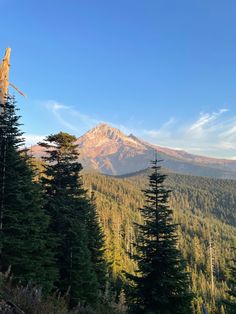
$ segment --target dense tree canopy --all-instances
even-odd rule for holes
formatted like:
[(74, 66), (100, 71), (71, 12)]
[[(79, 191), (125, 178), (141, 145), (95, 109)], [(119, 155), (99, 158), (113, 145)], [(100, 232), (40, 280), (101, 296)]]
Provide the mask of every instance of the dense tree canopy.
[(30, 165), (30, 161), (25, 150), (20, 150), (23, 144), (22, 133), (20, 130), (19, 117), (16, 113), (15, 103), (14, 99), (9, 98), (3, 108), (3, 112), (0, 116), (0, 173), (1, 238), (1, 266), (3, 271), (11, 266), (15, 279), (24, 283), (33, 282), (41, 285), (47, 290), (52, 289), (56, 276), (56, 272), (54, 266), (53, 256), (49, 248), (50, 244), (47, 233), (48, 229), (49, 219), (43, 208), (43, 200), (39, 185), (33, 181), (34, 175), (33, 171)]
[[(222, 306), (222, 298), (227, 298), (227, 283), (230, 276), (226, 261), (232, 258), (231, 246), (236, 246), (236, 231), (234, 224), (236, 192), (236, 182), (229, 180), (220, 180), (169, 173), (166, 179), (166, 188), (172, 190), (169, 201), (170, 207), (174, 208), (173, 217), (175, 222), (178, 223), (179, 245), (191, 276), (191, 286), (194, 293), (193, 314), (202, 314), (202, 307), (203, 301), (209, 313), (223, 313)], [(137, 231), (132, 222), (142, 223), (143, 219), (138, 209), (143, 206), (143, 193), (140, 191), (148, 185), (147, 177), (151, 172), (144, 171), (130, 176), (118, 178), (105, 176), (100, 174), (84, 173), (84, 180), (87, 187), (91, 186), (95, 193), (98, 211), (101, 222), (104, 227), (107, 251), (106, 252), (107, 259), (111, 261), (113, 273), (124, 281), (123, 271), (133, 273), (136, 268), (136, 263), (129, 257), (136, 252), (133, 243), (136, 243), (138, 236)], [(211, 305), (211, 289), (209, 243), (209, 227), (213, 243), (214, 263), (215, 299), (216, 303), (215, 310)], [(227, 224), (221, 220), (225, 213), (231, 213), (231, 222)]]
[[(63, 132), (48, 136), (42, 144), (46, 151), (44, 161), (34, 160), (29, 156), (29, 152), (22, 148), (24, 144), (14, 99), (9, 98), (0, 117), (0, 233), (1, 271), (5, 271), (11, 266), (14, 282), (20, 283), (23, 290), (29, 282), (43, 288), (44, 294), (57, 291), (69, 299), (70, 307), (78, 304), (83, 305), (83, 310), (94, 311), (98, 313), (123, 313), (128, 307), (136, 313), (172, 313), (171, 308), (175, 309), (175, 313), (185, 313), (201, 314), (204, 307), (210, 314), (235, 313), (235, 260), (232, 260), (232, 247), (236, 247), (236, 181), (204, 178), (169, 173), (167, 178), (154, 166), (154, 173), (145, 171), (125, 177), (115, 178), (93, 173), (82, 172), (82, 167), (78, 160), (78, 153), (75, 137)], [(189, 302), (188, 282), (182, 257), (186, 260), (194, 297), (190, 311)], [(124, 290), (129, 282), (124, 275), (125, 272), (131, 274), (129, 278), (133, 279), (132, 292), (124, 296)], [(58, 300), (52, 297), (52, 309)], [(141, 190), (148, 186), (144, 198)], [(38, 166), (37, 177), (33, 165)], [(160, 274), (169, 274), (168, 280)], [(14, 293), (21, 291), (18, 286)], [(0, 297), (3, 290), (0, 284)], [(89, 195), (84, 186), (91, 191)], [(151, 181), (146, 180), (148, 173)], [(64, 313), (68, 311), (62, 306)], [(214, 285), (212, 290), (212, 276)]]
[[(97, 220), (96, 219), (93, 206), (88, 199), (82, 183), (80, 174), (82, 167), (78, 160), (78, 155), (75, 137), (61, 132), (57, 134), (48, 136), (42, 144), (40, 145), (45, 148), (47, 154), (44, 158), (45, 164), (45, 170), (42, 182), (46, 199), (45, 207), (48, 214), (51, 218), (50, 231), (53, 235), (55, 239), (57, 265), (59, 272), (59, 279), (57, 285), (61, 291), (70, 295), (70, 302), (72, 306), (82, 302), (96, 306), (100, 293), (100, 289), (104, 288), (104, 282), (105, 271), (101, 274), (100, 264), (102, 260), (102, 240), (96, 243), (96, 239), (101, 236)], [(99, 286), (103, 284), (102, 288)]]

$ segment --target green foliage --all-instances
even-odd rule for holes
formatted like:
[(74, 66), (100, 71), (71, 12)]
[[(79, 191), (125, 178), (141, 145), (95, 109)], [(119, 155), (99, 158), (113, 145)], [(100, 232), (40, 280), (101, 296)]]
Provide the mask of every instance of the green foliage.
[(86, 215), (86, 223), (88, 235), (88, 246), (90, 250), (91, 256), (91, 260), (97, 277), (100, 293), (105, 294), (108, 272), (108, 264), (105, 258), (105, 245), (104, 234), (101, 226), (99, 220), (95, 203), (94, 194), (92, 193)]
[[(227, 291), (228, 297), (228, 299), (224, 301), (227, 311), (227, 313), (236, 313), (236, 260), (234, 257), (231, 261), (229, 268), (230, 270), (230, 278), (228, 284), (229, 282), (229, 290)], [(235, 254), (235, 248), (234, 250), (234, 256)]]
[(1, 239), (1, 265), (3, 272), (11, 265), (15, 280), (20, 281), (24, 284), (31, 282), (38, 284), (44, 287), (45, 291), (49, 291), (52, 289), (56, 274), (55, 275), (53, 264), (53, 257), (49, 248), (50, 244), (47, 235), (47, 230), (49, 222), (49, 218), (43, 210), (43, 201), (40, 187), (37, 183), (33, 182), (34, 174), (29, 164), (29, 159), (25, 151), (19, 151), (23, 143), (22, 134), (19, 129), (19, 118), (16, 113), (15, 104), (15, 100), (9, 98), (4, 107), (3, 113), (0, 116), (0, 181)]
[[(145, 208), (142, 190), (147, 184), (147, 171), (121, 178), (108, 177), (98, 174), (84, 173), (83, 178), (86, 186), (94, 192), (95, 197), (88, 198), (87, 193), (83, 186), (81, 174), (82, 167), (78, 160), (77, 148), (74, 142), (76, 137), (63, 133), (48, 136), (43, 145), (48, 152), (44, 166), (37, 160), (31, 160), (27, 152), (21, 149), (23, 141), (13, 99), (8, 99), (4, 112), (0, 117), (0, 239), (1, 267), (4, 272), (11, 264), (15, 282), (21, 281), (23, 291), (28, 282), (42, 287), (45, 293), (51, 291), (53, 284), (65, 295), (69, 297), (72, 306), (80, 302), (79, 307), (74, 311), (88, 313), (121, 313), (126, 310), (124, 286), (127, 282), (123, 272), (131, 273), (139, 282), (136, 271), (140, 259), (140, 245), (138, 232), (134, 225), (135, 221), (143, 231), (156, 231), (156, 224), (144, 224), (145, 218), (137, 208)], [(187, 263), (187, 269), (191, 277), (191, 285), (195, 296), (192, 305), (192, 313), (201, 314), (203, 303), (209, 314), (235, 312), (235, 282), (236, 274), (234, 260), (229, 269), (226, 261), (232, 259), (231, 248), (236, 246), (236, 181), (228, 180), (218, 180), (170, 173), (164, 183), (167, 191), (172, 190), (168, 204), (164, 202), (162, 207), (172, 216), (170, 208), (174, 208), (173, 219), (177, 225), (178, 243), (175, 242), (175, 227), (170, 220), (166, 233), (171, 234), (168, 251), (173, 259), (178, 256), (178, 250), (172, 249), (177, 245)], [(214, 290), (211, 289), (211, 270), (209, 250), (209, 233), (213, 242), (214, 268)], [(52, 302), (46, 296), (46, 305), (38, 303), (39, 314), (42, 305), (45, 313), (47, 307), (52, 314), (55, 300), (52, 295)], [(32, 164), (44, 170), (43, 181), (43, 194), (39, 182), (39, 173), (35, 173)], [(149, 266), (139, 269), (144, 274), (155, 269)], [(30, 307), (26, 295), (25, 305)], [(178, 267), (182, 275), (182, 263)], [(62, 311), (68, 312), (62, 303)], [(167, 201), (168, 192), (163, 198)], [(136, 260), (130, 257), (139, 256)], [(18, 302), (20, 297), (16, 294)]]
[[(236, 189), (236, 181), (226, 180), (220, 180), (169, 173), (166, 182), (166, 188), (172, 190), (169, 201), (170, 207), (175, 209), (173, 213), (174, 221), (179, 224), (178, 229), (179, 241), (178, 245), (186, 261), (191, 278), (191, 284), (195, 297), (193, 303), (193, 314), (201, 314), (202, 304), (205, 303), (209, 314), (219, 313), (222, 306), (222, 298), (226, 299), (227, 282), (230, 277), (226, 261), (232, 258), (231, 253), (231, 247), (236, 245), (235, 211)], [(135, 248), (133, 244), (137, 241), (138, 234), (132, 222), (142, 223), (142, 217), (137, 209), (143, 207), (143, 195), (141, 191), (148, 184), (147, 179), (148, 172), (144, 171), (134, 175), (120, 178), (85, 172), (83, 176), (86, 187), (91, 187), (95, 194), (98, 212), (105, 235), (106, 257), (111, 264), (113, 273), (116, 280), (116, 289), (118, 294), (124, 281), (123, 272), (134, 273), (137, 264), (129, 257), (135, 253)], [(215, 307), (211, 303), (211, 299), (209, 241), (209, 230), (213, 241), (214, 263), (214, 273), (215, 289), (214, 293)], [(227, 219), (228, 223), (220, 221), (223, 217)]]
[(189, 290), (189, 281), (181, 255), (177, 247), (177, 239), (176, 230), (177, 226), (173, 222), (173, 212), (168, 205), (169, 191), (164, 187), (165, 175), (161, 174), (158, 165), (158, 161), (153, 161), (153, 172), (149, 178), (149, 187), (144, 191), (145, 199), (144, 206), (140, 209), (144, 222), (137, 225), (139, 233), (136, 245), (136, 253), (132, 258), (137, 262), (138, 268), (135, 275), (129, 275), (133, 286), (130, 295), (130, 309), (132, 313), (157, 313), (161, 314), (174, 312), (177, 314), (189, 313), (191, 306), (191, 301), (192, 297)]
[(89, 231), (93, 232), (93, 236), (97, 230), (94, 230), (96, 222), (93, 213), (93, 207), (87, 199), (86, 192), (83, 188), (80, 172), (82, 167), (78, 160), (78, 155), (75, 142), (76, 138), (68, 134), (61, 132), (57, 134), (48, 136), (44, 142), (40, 144), (47, 149), (47, 156), (44, 158), (45, 162), (45, 176), (41, 179), (46, 197), (46, 203), (45, 207), (51, 218), (50, 232), (52, 233), (56, 241), (56, 255), (57, 265), (59, 272), (59, 278), (57, 286), (63, 293), (68, 293), (70, 297), (70, 302), (71, 306), (84, 302), (96, 307), (99, 299), (99, 288), (98, 269), (100, 261), (98, 260), (95, 251), (99, 249), (99, 243), (92, 243)]

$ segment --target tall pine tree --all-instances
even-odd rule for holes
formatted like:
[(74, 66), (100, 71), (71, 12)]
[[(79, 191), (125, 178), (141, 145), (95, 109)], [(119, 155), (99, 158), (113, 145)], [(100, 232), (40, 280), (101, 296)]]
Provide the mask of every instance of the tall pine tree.
[(138, 265), (138, 270), (136, 274), (128, 276), (132, 283), (132, 288), (129, 295), (129, 308), (131, 313), (166, 314), (179, 314), (190, 313), (192, 295), (189, 291), (189, 280), (179, 251), (177, 248), (177, 243), (176, 226), (173, 222), (172, 217), (172, 211), (168, 205), (168, 199), (170, 191), (164, 187), (164, 183), (166, 176), (161, 173), (156, 159), (152, 166), (153, 172), (149, 178), (149, 187), (144, 191), (146, 200), (145, 205), (141, 210), (142, 215), (144, 219), (144, 224), (138, 225), (139, 233), (139, 238), (136, 246), (137, 254), (133, 257)]
[(21, 150), (24, 141), (20, 130), (19, 117), (16, 113), (15, 102), (13, 98), (8, 98), (0, 115), (0, 217), (1, 247), (1, 270), (4, 271), (11, 265), (14, 278), (24, 284), (31, 282), (42, 286), (48, 291), (52, 289), (56, 276), (56, 270), (54, 266), (53, 256), (50, 249), (50, 243), (47, 232), (49, 223), (49, 216), (43, 211), (43, 200), (39, 185), (34, 182), (34, 174), (29, 164), (29, 158), (26, 151)]
[(92, 208), (82, 184), (81, 173), (82, 167), (78, 160), (78, 152), (75, 137), (66, 133), (61, 132), (57, 134), (48, 136), (40, 145), (46, 149), (45, 164), (45, 175), (42, 179), (46, 197), (46, 208), (48, 213), (51, 217), (51, 223), (50, 230), (53, 234), (57, 242), (56, 256), (59, 273), (59, 280), (57, 284), (58, 288), (63, 292), (69, 292), (70, 302), (72, 306), (82, 302), (96, 307), (99, 297), (99, 282), (97, 265), (99, 257), (94, 251), (97, 244), (92, 241), (89, 232), (93, 232), (94, 228), (93, 224), (94, 220)]

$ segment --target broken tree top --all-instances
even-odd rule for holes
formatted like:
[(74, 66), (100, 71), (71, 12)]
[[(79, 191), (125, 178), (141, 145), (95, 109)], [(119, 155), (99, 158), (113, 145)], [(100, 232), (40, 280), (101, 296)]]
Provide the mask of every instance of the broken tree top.
[[(6, 48), (5, 55), (0, 66), (0, 104), (4, 105), (8, 94), (8, 89), (9, 85), (11, 86), (19, 93), (23, 96), (25, 96), (16, 86), (9, 82), (9, 76), (10, 62), (10, 58), (11, 48)], [(1, 113), (1, 109), (0, 111)]]
[(7, 48), (5, 54), (5, 55), (0, 67), (0, 103), (3, 104), (4, 104), (6, 96), (8, 95), (9, 79), (10, 58), (11, 49), (12, 48)]

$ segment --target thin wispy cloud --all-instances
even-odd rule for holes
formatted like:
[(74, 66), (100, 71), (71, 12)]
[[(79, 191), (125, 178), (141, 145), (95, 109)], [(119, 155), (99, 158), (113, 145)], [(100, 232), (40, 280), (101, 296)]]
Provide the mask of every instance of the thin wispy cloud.
[(55, 117), (63, 126), (79, 135), (84, 128), (89, 128), (93, 127), (99, 123), (100, 123), (100, 121), (89, 116), (81, 113), (79, 111), (74, 109), (73, 107), (67, 106), (56, 101), (52, 100), (44, 103), (44, 104), (47, 108), (47, 109), (51, 111)]
[[(37, 103), (43, 110), (47, 109), (49, 113), (53, 115), (58, 125), (57, 129), (61, 129), (74, 135), (78, 137), (82, 135), (86, 132), (92, 128), (96, 127), (99, 123), (106, 123), (114, 127), (119, 129), (123, 132), (127, 134), (136, 132), (132, 129), (121, 124), (116, 124), (109, 121), (99, 120), (88, 115), (82, 113), (73, 107), (66, 105), (54, 100), (48, 100), (46, 101), (37, 101)], [(42, 141), (45, 138), (47, 134), (43, 135), (35, 134), (30, 134), (26, 133), (24, 136), (27, 148)]]
[(188, 123), (178, 120), (174, 117), (170, 117), (162, 126), (156, 129), (146, 129), (131, 127), (128, 124), (126, 125), (115, 124), (109, 121), (103, 121), (82, 113), (70, 106), (65, 105), (53, 100), (42, 103), (52, 113), (57, 121), (67, 132), (71, 132), (77, 136), (81, 136), (83, 133), (101, 123), (107, 123), (119, 129), (127, 134), (132, 133), (137, 136), (146, 140), (153, 144), (172, 148), (185, 150), (191, 153), (202, 155), (217, 157), (236, 158), (236, 116), (230, 116), (228, 109), (224, 108), (214, 112), (200, 112), (198, 117), (194, 120)]
[(68, 130), (75, 132), (75, 135), (80, 136), (86, 131), (96, 126), (101, 123), (106, 123), (114, 127), (119, 129), (123, 132), (127, 134), (133, 132), (134, 130), (121, 124), (115, 124), (109, 121), (99, 120), (92, 117), (88, 115), (82, 113), (70, 106), (65, 105), (53, 100), (48, 101), (43, 103), (43, 104), (48, 110), (52, 112), (52, 113), (59, 123), (63, 126)]
[(228, 109), (221, 109), (217, 112), (209, 113), (200, 113), (200, 116), (197, 121), (196, 121), (190, 126), (188, 131), (189, 131), (190, 134), (198, 138), (199, 137), (205, 136), (205, 132), (214, 131), (214, 130), (218, 123), (219, 117), (224, 113), (228, 112)]
[(186, 150), (193, 153), (211, 156), (234, 158), (236, 154), (236, 116), (230, 118), (228, 114), (229, 110), (224, 108), (216, 112), (208, 113), (200, 113), (198, 118), (190, 123), (184, 125), (184, 121), (178, 121), (173, 118), (162, 126), (162, 127), (156, 130), (143, 130), (141, 132), (145, 138), (155, 144)]
[(154, 139), (157, 138), (167, 138), (171, 136), (172, 128), (177, 122), (175, 118), (172, 117), (158, 129), (157, 130), (153, 129), (147, 130), (146, 129), (141, 131), (142, 134), (149, 136), (149, 137)]

